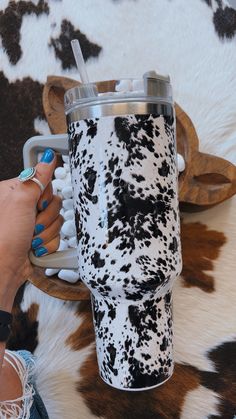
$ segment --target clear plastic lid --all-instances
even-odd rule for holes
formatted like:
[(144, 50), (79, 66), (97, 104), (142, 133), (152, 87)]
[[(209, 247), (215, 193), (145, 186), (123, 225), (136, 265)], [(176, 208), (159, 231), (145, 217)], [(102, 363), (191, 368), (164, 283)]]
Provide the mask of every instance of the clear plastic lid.
[(162, 76), (153, 71), (146, 72), (142, 79), (126, 78), (126, 79), (103, 81), (95, 83), (82, 84), (70, 89), (65, 93), (64, 100), (66, 114), (78, 106), (85, 106), (106, 103), (110, 103), (136, 100), (137, 101), (149, 101), (155, 102), (162, 101), (171, 103), (173, 102), (171, 85), (169, 76)]

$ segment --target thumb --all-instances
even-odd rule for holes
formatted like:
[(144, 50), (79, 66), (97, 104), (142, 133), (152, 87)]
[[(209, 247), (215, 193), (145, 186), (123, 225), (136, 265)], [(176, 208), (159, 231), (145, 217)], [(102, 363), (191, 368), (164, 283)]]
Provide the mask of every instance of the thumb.
[(35, 166), (36, 171), (36, 175), (34, 176), (44, 185), (45, 189), (52, 179), (53, 173), (55, 169), (56, 165), (56, 156), (55, 152), (51, 149), (46, 149), (44, 153), (41, 158), (40, 162)]

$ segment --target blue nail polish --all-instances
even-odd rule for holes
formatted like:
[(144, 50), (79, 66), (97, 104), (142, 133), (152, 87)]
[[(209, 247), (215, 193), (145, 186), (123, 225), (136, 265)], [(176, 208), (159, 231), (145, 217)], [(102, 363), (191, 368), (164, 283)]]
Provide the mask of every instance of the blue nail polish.
[(35, 255), (36, 257), (40, 257), (48, 253), (47, 249), (44, 247), (39, 247), (39, 248), (35, 250)]
[(52, 162), (54, 158), (55, 154), (53, 150), (51, 149), (46, 149), (40, 161), (40, 162), (44, 163), (48, 163), (48, 164)]
[(36, 237), (38, 238), (33, 239), (31, 245), (33, 249), (35, 249), (44, 242), (43, 241), (40, 237)]
[(45, 199), (42, 203), (42, 208), (43, 210), (47, 208), (48, 206), (48, 201), (46, 200)]
[(45, 226), (42, 224), (38, 224), (36, 225), (35, 226), (35, 234), (39, 234), (44, 230)]

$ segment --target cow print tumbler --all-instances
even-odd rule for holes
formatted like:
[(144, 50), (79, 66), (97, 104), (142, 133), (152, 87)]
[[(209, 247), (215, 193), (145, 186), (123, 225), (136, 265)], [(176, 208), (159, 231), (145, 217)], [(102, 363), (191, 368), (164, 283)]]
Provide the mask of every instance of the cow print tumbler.
[(172, 375), (173, 366), (172, 291), (173, 282), (180, 273), (181, 265), (180, 231), (178, 205), (178, 183), (176, 159), (175, 121), (169, 80), (156, 75), (151, 78), (151, 93), (144, 84), (143, 92), (119, 92), (118, 96), (106, 94), (93, 98), (80, 98), (69, 106), (67, 97), (67, 116), (69, 139), (69, 151), (78, 244), (78, 257), (80, 278), (87, 285), (91, 292), (98, 364), (101, 377), (108, 384), (119, 389), (133, 391), (150, 389), (163, 383)]

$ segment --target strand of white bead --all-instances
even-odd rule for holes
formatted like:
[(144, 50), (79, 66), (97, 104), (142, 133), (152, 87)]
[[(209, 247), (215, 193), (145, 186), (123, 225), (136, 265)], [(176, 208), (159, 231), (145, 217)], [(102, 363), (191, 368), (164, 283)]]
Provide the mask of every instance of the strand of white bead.
[[(74, 216), (72, 194), (71, 178), (69, 166), (69, 160), (68, 156), (62, 156), (63, 162), (64, 162), (63, 167), (56, 168), (54, 174), (55, 178), (52, 182), (53, 189), (53, 193), (61, 196), (63, 205), (60, 212), (65, 220), (62, 227), (61, 232), (61, 236), (60, 245), (57, 251), (62, 251), (70, 248), (74, 248), (77, 246), (75, 225)], [(57, 274), (60, 279), (72, 283), (78, 282), (79, 276), (78, 271), (74, 270), (56, 269), (52, 269), (48, 268), (50, 269), (46, 269), (45, 274), (48, 276), (56, 275)]]

